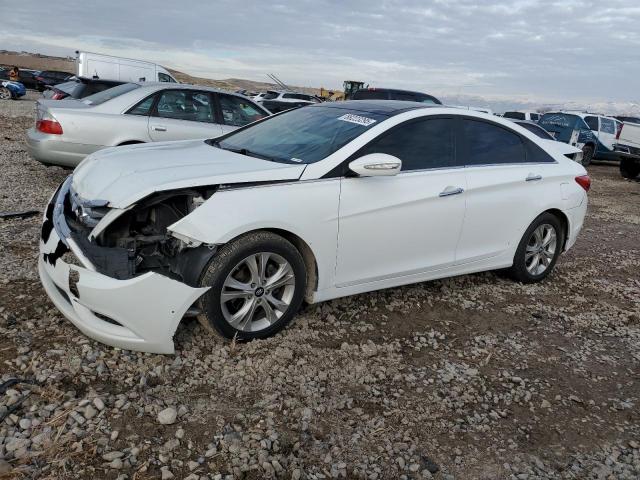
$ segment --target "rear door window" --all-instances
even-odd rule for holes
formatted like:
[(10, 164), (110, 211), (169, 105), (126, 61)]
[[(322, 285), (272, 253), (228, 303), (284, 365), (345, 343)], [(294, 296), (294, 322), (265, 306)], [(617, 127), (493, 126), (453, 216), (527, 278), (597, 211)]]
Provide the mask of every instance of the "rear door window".
[(394, 128), (389, 132), (375, 139), (361, 151), (362, 155), (373, 153), (383, 153), (395, 156), (402, 161), (402, 171), (422, 170), (427, 169), (452, 167), (456, 165), (454, 145), (454, 120), (450, 118), (433, 118), (410, 121), (402, 124)]
[(587, 116), (583, 118), (585, 122), (588, 126), (590, 130), (594, 131), (598, 131), (598, 117), (594, 116)]
[(184, 89), (186, 90), (166, 90), (161, 93), (155, 109), (156, 111), (154, 116), (179, 120), (203, 122), (207, 122), (212, 123), (214, 118), (212, 104), (210, 95), (206, 92), (193, 91)]
[(616, 133), (616, 129), (615, 120), (608, 118), (604, 117), (600, 117), (600, 131), (604, 133), (610, 134), (614, 134)]
[(467, 157), (464, 164), (468, 166), (523, 163), (527, 161), (525, 146), (520, 136), (504, 127), (489, 122), (463, 119), (462, 124), (462, 131), (467, 147)]

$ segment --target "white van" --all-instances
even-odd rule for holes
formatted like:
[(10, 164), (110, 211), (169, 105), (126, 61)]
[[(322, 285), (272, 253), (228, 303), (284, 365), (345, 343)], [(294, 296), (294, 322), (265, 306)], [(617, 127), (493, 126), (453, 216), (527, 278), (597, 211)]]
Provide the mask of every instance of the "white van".
[(107, 55), (88, 52), (81, 52), (77, 51), (76, 66), (76, 76), (84, 78), (95, 79), (112, 80), (126, 82), (137, 82), (141, 81), (158, 82), (167, 82), (178, 83), (176, 79), (162, 66), (150, 62)]

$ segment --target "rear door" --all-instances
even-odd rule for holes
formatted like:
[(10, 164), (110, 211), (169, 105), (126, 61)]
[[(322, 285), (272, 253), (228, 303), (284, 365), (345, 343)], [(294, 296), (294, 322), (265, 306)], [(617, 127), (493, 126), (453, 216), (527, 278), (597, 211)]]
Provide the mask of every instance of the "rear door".
[(207, 138), (218, 137), (222, 132), (221, 126), (215, 122), (215, 112), (213, 99), (210, 92), (186, 89), (167, 89), (161, 91), (153, 109), (149, 122), (149, 135), (153, 141), (168, 141)]
[(616, 139), (617, 127), (615, 118), (599, 117), (598, 148), (598, 153), (603, 154), (608, 154), (612, 152), (614, 143), (616, 143)]
[(464, 223), (457, 252), (456, 263), (461, 264), (484, 260), (506, 254), (516, 247), (526, 228), (539, 212), (539, 204), (555, 193), (554, 183), (546, 179), (547, 172), (544, 165), (555, 162), (540, 147), (507, 127), (487, 120), (467, 117), (461, 120), (461, 141), (459, 148), (465, 167), (467, 188), (466, 195), (467, 204)]
[(247, 99), (232, 95), (220, 93), (216, 93), (218, 112), (218, 122), (221, 128), (221, 132), (225, 134), (269, 115), (252, 102)]

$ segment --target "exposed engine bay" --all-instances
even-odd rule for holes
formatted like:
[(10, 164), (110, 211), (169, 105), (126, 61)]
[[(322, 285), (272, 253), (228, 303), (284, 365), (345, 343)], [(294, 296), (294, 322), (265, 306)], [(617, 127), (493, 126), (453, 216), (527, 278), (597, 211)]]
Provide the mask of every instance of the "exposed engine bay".
[(65, 200), (65, 215), (71, 236), (98, 272), (120, 280), (128, 279), (149, 271), (153, 271), (181, 281), (187, 281), (188, 273), (183, 271), (186, 264), (194, 254), (194, 250), (209, 249), (205, 246), (198, 249), (190, 248), (184, 242), (167, 233), (167, 227), (186, 216), (201, 205), (215, 193), (218, 187), (201, 187), (155, 193), (141, 200), (132, 208), (122, 214), (90, 241), (88, 236), (110, 209), (98, 201), (84, 202), (71, 192)]

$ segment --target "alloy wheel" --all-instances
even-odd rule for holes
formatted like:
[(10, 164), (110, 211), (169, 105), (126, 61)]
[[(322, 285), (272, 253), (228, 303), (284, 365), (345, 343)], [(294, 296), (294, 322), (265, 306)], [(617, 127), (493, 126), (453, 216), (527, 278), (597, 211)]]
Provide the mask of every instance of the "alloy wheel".
[(538, 276), (545, 272), (553, 260), (556, 252), (557, 244), (557, 234), (555, 229), (552, 225), (546, 224), (541, 224), (533, 232), (528, 242), (525, 253), (525, 266), (527, 270), (531, 275)]
[(221, 309), (225, 319), (234, 329), (246, 332), (255, 332), (267, 328), (277, 321), (288, 309), (293, 299), (295, 290), (295, 277), (293, 269), (289, 263), (281, 256), (271, 252), (260, 252), (246, 257), (234, 267), (224, 281), (220, 297)]
[(9, 89), (5, 87), (0, 87), (0, 100), (7, 100), (11, 98), (11, 93)]

